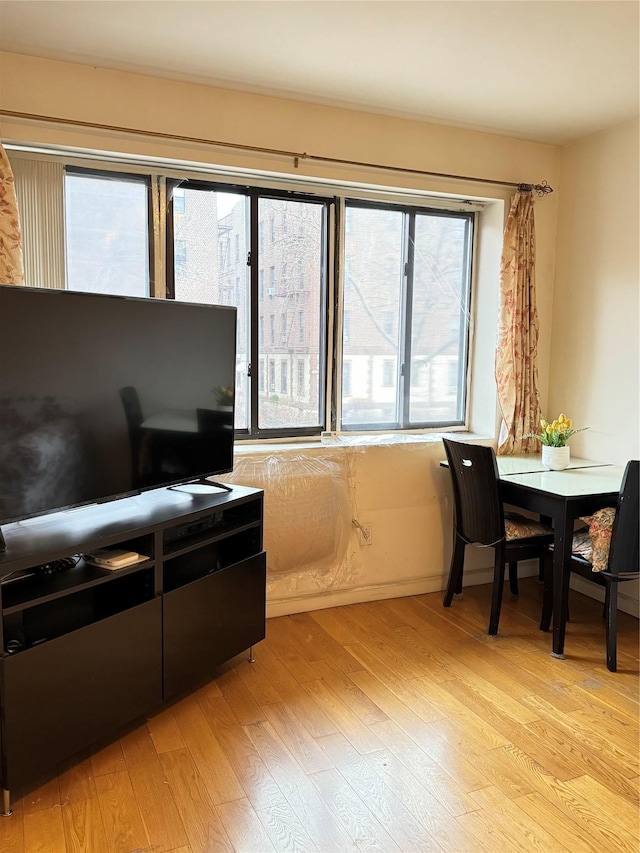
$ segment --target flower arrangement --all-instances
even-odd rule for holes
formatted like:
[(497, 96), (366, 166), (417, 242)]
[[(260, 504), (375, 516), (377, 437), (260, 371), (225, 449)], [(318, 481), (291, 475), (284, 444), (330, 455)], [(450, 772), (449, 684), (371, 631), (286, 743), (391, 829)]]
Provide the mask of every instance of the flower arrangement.
[(562, 413), (553, 422), (549, 422), (543, 418), (540, 422), (541, 431), (537, 434), (533, 433), (524, 437), (529, 438), (537, 438), (543, 445), (551, 447), (565, 447), (570, 437), (577, 433), (588, 429), (588, 427), (577, 429), (573, 428), (572, 421)]

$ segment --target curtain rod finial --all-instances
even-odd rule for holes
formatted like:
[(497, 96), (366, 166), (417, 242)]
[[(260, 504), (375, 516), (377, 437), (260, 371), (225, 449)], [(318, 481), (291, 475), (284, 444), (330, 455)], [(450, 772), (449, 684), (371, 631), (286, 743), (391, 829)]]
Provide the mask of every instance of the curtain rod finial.
[(553, 188), (548, 185), (547, 181), (542, 181), (541, 183), (532, 185), (522, 183), (518, 185), (518, 190), (524, 192), (534, 192), (539, 197), (543, 197), (543, 196), (553, 192)]

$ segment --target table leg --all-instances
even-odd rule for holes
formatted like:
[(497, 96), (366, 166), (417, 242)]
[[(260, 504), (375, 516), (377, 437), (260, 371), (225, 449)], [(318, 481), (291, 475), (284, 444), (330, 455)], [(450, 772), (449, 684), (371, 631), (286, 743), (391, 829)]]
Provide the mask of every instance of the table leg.
[(568, 512), (565, 506), (557, 518), (554, 533), (553, 573), (553, 633), (552, 656), (557, 658), (564, 659), (564, 645), (568, 606), (571, 546), (573, 533), (573, 519)]

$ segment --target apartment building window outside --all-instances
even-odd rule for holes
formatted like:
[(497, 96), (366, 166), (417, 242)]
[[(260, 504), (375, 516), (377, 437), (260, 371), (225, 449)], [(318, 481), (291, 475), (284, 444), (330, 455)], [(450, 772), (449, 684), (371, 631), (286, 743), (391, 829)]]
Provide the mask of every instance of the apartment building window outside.
[(303, 344), (305, 340), (305, 314), (303, 310), (298, 311), (298, 343)]
[(174, 262), (177, 267), (185, 267), (187, 263), (187, 251), (186, 242), (183, 240), (176, 240), (174, 246)]
[(297, 363), (297, 393), (299, 397), (304, 396), (305, 392), (305, 365), (304, 360), (298, 358)]
[[(425, 210), (408, 206), (354, 202), (346, 202), (342, 356), (343, 360), (342, 429), (385, 429), (464, 424), (471, 272), (470, 267), (473, 214)], [(349, 394), (345, 393), (345, 364), (350, 363)], [(456, 373), (455, 394), (451, 394), (453, 369)], [(430, 381), (441, 370), (442, 381)]]
[(280, 367), (280, 389), (282, 394), (288, 394), (288, 364), (286, 361), (282, 361)]
[(276, 366), (274, 361), (270, 359), (269, 364), (269, 391), (275, 392), (275, 376)]
[(269, 326), (270, 330), (269, 339), (271, 346), (275, 346), (275, 315), (271, 314), (269, 318)]
[(150, 296), (149, 182), (147, 178), (116, 173), (100, 173), (67, 169), (64, 180), (65, 244), (68, 289), (100, 293), (145, 297)]
[(259, 299), (260, 301), (264, 300), (264, 271), (261, 267), (258, 272), (258, 279)]

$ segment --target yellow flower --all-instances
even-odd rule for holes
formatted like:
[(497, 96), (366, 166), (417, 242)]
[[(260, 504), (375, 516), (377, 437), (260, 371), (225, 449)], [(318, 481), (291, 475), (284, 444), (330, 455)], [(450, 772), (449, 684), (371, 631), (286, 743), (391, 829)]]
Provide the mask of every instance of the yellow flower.
[(566, 420), (564, 413), (562, 413), (559, 415), (558, 422), (561, 424), (565, 422)]
[(547, 422), (543, 417), (540, 422), (540, 426), (544, 429), (546, 429), (547, 425)]
[(565, 424), (568, 429), (571, 429), (572, 427), (572, 423), (571, 419), (566, 419)]

